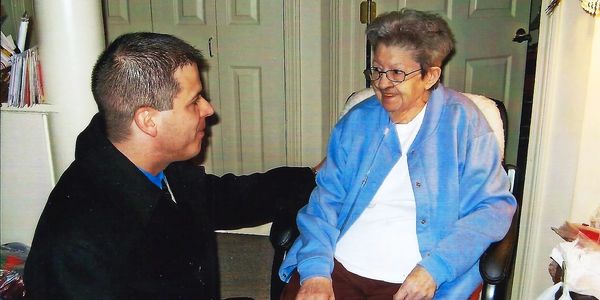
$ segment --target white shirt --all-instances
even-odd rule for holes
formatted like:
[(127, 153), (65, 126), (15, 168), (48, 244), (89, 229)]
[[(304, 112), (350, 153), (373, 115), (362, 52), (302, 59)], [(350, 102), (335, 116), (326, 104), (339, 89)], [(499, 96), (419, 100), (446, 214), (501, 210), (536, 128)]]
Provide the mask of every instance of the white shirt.
[(421, 259), (416, 232), (416, 205), (409, 174), (406, 155), (421, 126), (426, 108), (426, 105), (417, 116), (410, 122), (406, 124), (396, 124), (396, 130), (401, 144), (402, 156), (392, 169), (379, 188), (369, 205), (339, 241), (336, 246), (335, 257), (347, 270), (363, 277), (395, 283), (402, 283), (410, 272)]

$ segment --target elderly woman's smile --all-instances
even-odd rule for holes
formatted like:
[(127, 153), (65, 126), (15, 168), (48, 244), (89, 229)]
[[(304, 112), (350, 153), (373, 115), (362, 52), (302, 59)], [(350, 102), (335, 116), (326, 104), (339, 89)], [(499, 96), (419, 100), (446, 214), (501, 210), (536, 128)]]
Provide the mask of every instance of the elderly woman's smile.
[(419, 65), (413, 58), (415, 52), (402, 47), (391, 45), (379, 44), (375, 50), (373, 68), (378, 74), (379, 78), (373, 81), (373, 88), (377, 97), (388, 112), (393, 122), (398, 123), (408, 123), (423, 109), (429, 97), (429, 89), (435, 82), (428, 80), (427, 71), (424, 76), (419, 70), (421, 69)]

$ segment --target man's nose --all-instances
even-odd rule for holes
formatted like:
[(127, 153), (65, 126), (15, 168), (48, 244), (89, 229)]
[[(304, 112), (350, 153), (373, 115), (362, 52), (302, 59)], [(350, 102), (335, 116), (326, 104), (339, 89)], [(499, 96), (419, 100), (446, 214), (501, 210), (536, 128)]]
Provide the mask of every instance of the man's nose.
[(205, 99), (202, 99), (200, 106), (200, 110), (201, 114), (202, 117), (206, 117), (210, 116), (214, 114), (214, 109), (210, 103)]

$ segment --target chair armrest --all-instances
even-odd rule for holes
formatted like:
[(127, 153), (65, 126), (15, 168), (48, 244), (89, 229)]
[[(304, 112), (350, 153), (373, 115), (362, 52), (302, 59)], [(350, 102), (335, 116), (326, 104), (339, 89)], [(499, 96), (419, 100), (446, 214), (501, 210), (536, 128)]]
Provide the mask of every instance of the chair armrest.
[(513, 255), (513, 251), (516, 241), (516, 234), (513, 234), (510, 229), (509, 231), (503, 240), (491, 244), (489, 248), (485, 251), (480, 260), (480, 267), (479, 265), (480, 272), (485, 283), (491, 284), (495, 285), (501, 283), (504, 279), (508, 277), (510, 271)]
[[(503, 239), (497, 242), (491, 244), (481, 257), (479, 267), (481, 276), (486, 284), (496, 285), (500, 283), (508, 277), (511, 271), (517, 240), (518, 232), (519, 206), (513, 217), (509, 230)], [(512, 165), (505, 165), (509, 177), (511, 193), (513, 190), (516, 170), (516, 166)]]
[(286, 253), (291, 247), (295, 240), (299, 235), (296, 223), (295, 213), (291, 213), (287, 212), (276, 217), (272, 224), (270, 232), (269, 239), (274, 249), (274, 256), (272, 265), (271, 280), (271, 299), (279, 299), (285, 285), (285, 283), (281, 281), (278, 275), (278, 271), (281, 265)]
[(271, 243), (275, 250), (280, 250), (285, 251), (289, 250), (295, 240), (298, 236), (299, 232), (296, 224), (295, 215), (289, 214), (284, 214), (276, 218), (272, 224), (269, 237)]
[(518, 231), (518, 219), (516, 214), (512, 221), (510, 227), (505, 237), (500, 241), (491, 244), (481, 257), (479, 269), (482, 277), (485, 283), (495, 285), (499, 284), (508, 277), (511, 271), (514, 254), (516, 247)]

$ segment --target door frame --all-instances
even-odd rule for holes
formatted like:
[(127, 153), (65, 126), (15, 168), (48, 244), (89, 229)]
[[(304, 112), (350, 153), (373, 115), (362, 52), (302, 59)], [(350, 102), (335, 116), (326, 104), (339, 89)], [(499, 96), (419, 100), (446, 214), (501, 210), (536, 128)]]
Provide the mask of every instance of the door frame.
[(353, 11), (358, 11), (357, 7), (361, 1), (332, 0), (329, 11), (330, 27), (330, 39), (329, 68), (330, 72), (329, 77), (330, 97), (328, 122), (329, 128), (333, 128), (338, 120), (346, 98), (353, 92), (360, 88), (364, 82), (362, 71), (358, 72), (355, 71), (365, 69), (359, 66), (365, 61), (364, 48), (356, 46), (359, 45), (364, 45), (366, 39), (363, 34), (356, 35), (357, 30), (354, 29), (358, 26), (367, 26), (360, 23), (357, 16), (353, 15)]
[[(518, 244), (511, 299), (533, 299), (552, 284), (546, 268), (550, 251), (561, 239), (550, 230), (550, 226), (558, 226), (566, 220), (573, 222), (589, 222), (589, 215), (596, 205), (598, 186), (595, 182), (599, 173), (595, 167), (598, 161), (596, 148), (591, 140), (597, 141), (597, 126), (591, 111), (598, 111), (597, 97), (595, 81), (599, 74), (600, 58), (591, 56), (600, 45), (600, 22), (583, 11), (577, 1), (562, 1), (550, 16), (542, 12), (540, 20), (540, 35), (537, 54), (535, 82), (523, 198)], [(542, 0), (542, 8), (548, 7), (551, 0)]]
[(302, 95), (301, 90), (301, 54), (300, 31), (301, 25), (300, 14), (300, 0), (284, 1), (283, 8), (284, 46), (285, 99), (286, 115), (286, 157), (288, 165), (301, 165), (302, 161), (302, 138), (301, 99)]
[(525, 171), (527, 175), (524, 179), (523, 199), (528, 201), (522, 201), (521, 214), (516, 261), (514, 270), (512, 299), (525, 299), (534, 293), (532, 280), (526, 280), (534, 277), (536, 260), (536, 254), (543, 250), (534, 241), (538, 240), (541, 234), (552, 234), (545, 229), (541, 230), (542, 216), (546, 200), (543, 198), (546, 175), (548, 171), (544, 162), (547, 158), (544, 150), (551, 146), (550, 136), (548, 131), (541, 128), (551, 128), (551, 121), (549, 117), (553, 101), (549, 100), (553, 93), (548, 89), (542, 87), (553, 86), (556, 82), (556, 72), (561, 72), (552, 64), (558, 54), (556, 50), (556, 33), (559, 29), (559, 23), (542, 13), (540, 22), (540, 34), (537, 53), (535, 83), (529, 138), (527, 166)]

